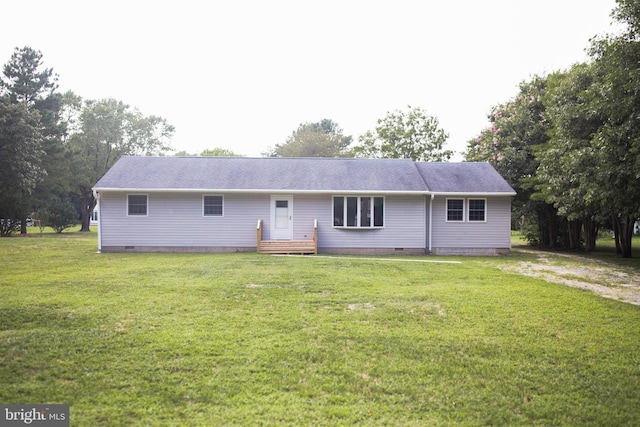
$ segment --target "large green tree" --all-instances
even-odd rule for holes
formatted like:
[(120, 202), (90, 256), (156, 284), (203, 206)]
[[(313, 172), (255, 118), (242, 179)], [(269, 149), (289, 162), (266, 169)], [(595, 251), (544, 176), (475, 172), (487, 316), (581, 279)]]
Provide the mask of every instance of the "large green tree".
[(610, 223), (615, 232), (617, 252), (624, 257), (631, 257), (633, 225), (640, 214), (640, 116), (640, 4), (634, 0), (619, 0), (613, 16), (627, 26), (626, 30), (614, 36), (608, 35), (594, 39), (590, 50), (592, 63), (574, 66), (569, 72), (558, 75), (546, 101), (550, 119), (553, 123), (551, 143), (539, 150), (538, 188), (544, 198), (559, 208), (560, 212), (570, 218), (583, 218), (588, 249), (594, 246), (594, 222)]
[(173, 156), (184, 157), (199, 157), (197, 156), (206, 157), (244, 157), (243, 155), (235, 153), (231, 150), (218, 147), (209, 149), (205, 149), (198, 154), (191, 154), (184, 150), (173, 153)]
[(632, 257), (631, 246), (634, 221), (640, 216), (640, 136), (640, 28), (640, 8), (637, 1), (619, 1), (614, 16), (628, 24), (628, 30), (622, 34), (615, 37), (606, 37), (594, 42), (591, 52), (600, 77), (596, 82), (593, 89), (597, 94), (592, 103), (592, 110), (605, 119), (603, 124), (593, 136), (592, 143), (601, 172), (595, 177), (602, 191), (603, 204), (611, 208), (618, 252), (624, 257)]
[(568, 234), (562, 221), (553, 205), (531, 197), (535, 192), (535, 176), (539, 163), (534, 154), (534, 150), (549, 140), (548, 132), (551, 128), (551, 124), (546, 117), (543, 100), (547, 87), (547, 78), (535, 75), (530, 81), (521, 82), (518, 95), (506, 103), (495, 106), (488, 115), (491, 125), (482, 131), (479, 136), (469, 141), (465, 157), (466, 161), (489, 161), (517, 192), (513, 202), (514, 210), (514, 219), (532, 219), (536, 223), (527, 233), (530, 242), (541, 246), (553, 247), (566, 244)]
[(408, 106), (406, 111), (398, 110), (390, 112), (383, 118), (378, 120), (376, 128), (372, 131), (368, 131), (359, 137), (359, 145), (352, 148), (354, 157), (377, 158), (408, 158), (417, 161), (447, 161), (452, 157), (453, 151), (443, 149), (449, 134), (439, 127), (439, 123), (436, 117), (429, 115), (421, 108)]
[(8, 63), (3, 67), (3, 78), (0, 82), (0, 87), (6, 91), (13, 102), (22, 102), (28, 105), (34, 105), (37, 101), (45, 98), (54, 93), (58, 86), (57, 82), (58, 76), (54, 73), (52, 68), (42, 68), (43, 64), (42, 53), (30, 47), (27, 46), (22, 48), (15, 48), (13, 53)]
[[(601, 173), (597, 150), (592, 143), (593, 136), (606, 120), (592, 107), (598, 93), (593, 90), (598, 77), (594, 65), (585, 63), (574, 65), (570, 71), (552, 74), (548, 78), (548, 90), (545, 97), (546, 115), (553, 126), (549, 133), (551, 137), (549, 142), (536, 148), (536, 158), (539, 164), (536, 174), (538, 196), (558, 209), (558, 213), (569, 220), (581, 222), (586, 250), (594, 250), (598, 226), (603, 221), (605, 216), (610, 216), (609, 207), (604, 203), (599, 175)], [(573, 248), (579, 244), (580, 235), (574, 231), (570, 236)]]
[(287, 139), (285, 143), (276, 145), (274, 149), (264, 154), (270, 157), (344, 157), (349, 155), (348, 152), (349, 147), (352, 142), (352, 137), (344, 135), (342, 130), (337, 123), (329, 119), (324, 119), (318, 122), (308, 122), (301, 124)]
[(6, 96), (0, 96), (0, 235), (6, 236), (17, 230), (26, 217), (25, 213), (29, 208), (30, 195), (36, 184), (43, 177), (41, 140), (39, 115), (35, 112), (29, 110), (24, 103), (14, 103)]
[[(60, 164), (62, 150), (61, 137), (65, 130), (65, 125), (60, 115), (63, 103), (62, 96), (56, 93), (57, 86), (57, 75), (53, 74), (53, 69), (43, 67), (42, 53), (29, 47), (15, 49), (9, 61), (3, 68), (3, 74), (0, 80), (0, 91), (12, 104), (21, 105), (37, 119), (37, 125), (39, 132), (39, 155), (37, 159), (33, 159), (33, 169), (40, 172), (39, 179), (32, 181), (30, 188), (20, 188), (4, 189), (8, 191), (22, 192), (19, 196), (15, 194), (12, 199), (21, 201), (19, 220), (21, 224), (21, 232), (26, 234), (26, 219), (31, 206), (38, 197), (34, 197), (34, 190), (37, 184), (42, 185), (44, 176), (55, 176), (55, 170)], [(38, 193), (46, 194), (51, 191), (44, 191)]]
[(86, 101), (79, 118), (79, 132), (71, 136), (68, 145), (69, 165), (73, 179), (70, 191), (77, 199), (81, 207), (82, 221), (82, 231), (90, 231), (90, 215), (97, 202), (92, 191), (92, 186), (122, 155), (160, 155), (170, 150), (170, 140), (175, 129), (164, 119), (155, 115), (146, 116), (121, 101), (112, 99)]
[(576, 65), (566, 72), (557, 72), (544, 79), (546, 87), (537, 93), (521, 89), (518, 99), (494, 110), (492, 114), (492, 127), (484, 130), (478, 138), (470, 142), (466, 159), (491, 161), (518, 191), (518, 199), (514, 205), (517, 209), (520, 204), (543, 207), (548, 215), (538, 215), (541, 243), (577, 247), (584, 231), (587, 249), (593, 249), (598, 223), (611, 224), (615, 232), (617, 251), (624, 257), (631, 257), (633, 223), (640, 215), (640, 85), (640, 0), (617, 0), (617, 6), (611, 15), (628, 28), (618, 34), (594, 38), (590, 49), (591, 63)]

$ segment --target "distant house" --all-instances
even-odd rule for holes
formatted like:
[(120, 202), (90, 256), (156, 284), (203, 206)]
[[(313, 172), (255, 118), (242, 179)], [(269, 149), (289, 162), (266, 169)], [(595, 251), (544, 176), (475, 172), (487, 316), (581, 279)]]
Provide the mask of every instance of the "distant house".
[(96, 205), (91, 214), (90, 221), (90, 225), (98, 225), (98, 215), (99, 209), (97, 205)]
[(516, 193), (489, 163), (429, 163), (398, 159), (174, 157), (123, 157), (95, 184), (94, 191), (99, 201), (99, 250), (105, 252), (141, 251), (204, 252), (258, 251), (268, 253), (422, 254), (504, 254), (510, 251), (511, 197)]

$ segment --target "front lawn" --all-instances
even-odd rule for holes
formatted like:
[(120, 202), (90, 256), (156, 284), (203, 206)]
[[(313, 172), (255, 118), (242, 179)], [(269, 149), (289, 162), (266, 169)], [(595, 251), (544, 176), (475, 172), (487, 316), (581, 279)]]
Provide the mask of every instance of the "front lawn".
[[(640, 423), (640, 307), (599, 297), (595, 294), (502, 271), (499, 264), (522, 262), (530, 255), (524, 252), (502, 258), (408, 257), (377, 259), (350, 257), (280, 257), (252, 254), (96, 254), (96, 234), (67, 233), (34, 237), (0, 239), (0, 403), (70, 403), (72, 426), (227, 425), (585, 425), (631, 425)], [(444, 260), (460, 263), (419, 262)]]

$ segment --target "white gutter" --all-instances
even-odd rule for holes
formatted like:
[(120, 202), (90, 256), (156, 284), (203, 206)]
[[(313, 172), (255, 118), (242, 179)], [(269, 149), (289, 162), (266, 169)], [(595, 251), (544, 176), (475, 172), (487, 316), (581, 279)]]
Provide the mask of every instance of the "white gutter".
[(516, 192), (442, 192), (420, 191), (375, 190), (308, 190), (302, 189), (298, 190), (284, 189), (232, 189), (210, 188), (94, 188), (93, 192), (129, 192), (127, 193), (140, 192), (150, 193), (157, 192), (196, 193), (264, 193), (272, 194), (275, 193), (298, 194), (337, 194), (378, 195), (382, 194), (401, 195), (420, 195), (443, 196), (458, 196), (463, 197), (476, 196), (480, 197), (501, 196), (515, 196)]
[(100, 197), (99, 192), (98, 192), (94, 190), (94, 196), (97, 201), (97, 205), (96, 206), (98, 210), (98, 253), (101, 253), (102, 245), (102, 215), (101, 210)]
[(432, 206), (435, 195), (432, 193), (430, 198), (429, 207), (429, 222), (428, 241), (429, 239), (428, 250), (429, 254), (431, 254), (432, 250), (432, 226), (433, 210)]
[(433, 196), (454, 196), (463, 197), (476, 196), (480, 197), (503, 196), (514, 196), (518, 193), (514, 192), (427, 192)]
[(289, 194), (337, 194), (372, 195), (417, 195), (430, 194), (425, 191), (411, 191), (377, 190), (301, 190), (281, 189), (231, 189), (209, 188), (94, 188), (93, 192), (125, 192), (129, 193), (140, 192), (148, 193), (161, 192), (190, 193), (237, 193), (242, 194), (259, 193), (272, 194), (276, 193)]

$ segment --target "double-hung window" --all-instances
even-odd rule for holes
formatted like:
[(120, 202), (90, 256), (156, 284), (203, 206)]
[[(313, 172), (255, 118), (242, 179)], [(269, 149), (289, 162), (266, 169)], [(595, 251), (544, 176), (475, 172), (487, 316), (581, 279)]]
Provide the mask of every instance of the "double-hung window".
[(128, 195), (127, 206), (127, 214), (130, 216), (147, 216), (148, 212), (148, 199), (147, 195)]
[(362, 196), (334, 196), (333, 201), (333, 223), (334, 227), (356, 228), (379, 228), (384, 226), (384, 197)]
[(486, 199), (468, 199), (468, 219), (471, 223), (475, 221), (484, 222), (486, 219)]
[(457, 221), (461, 221), (460, 222), (464, 221), (464, 199), (447, 199), (447, 222)]
[(203, 198), (203, 216), (223, 216), (223, 196), (211, 195), (204, 195)]
[(471, 222), (486, 222), (486, 208), (487, 204), (486, 199), (462, 199), (450, 198), (446, 200), (446, 222), (462, 222), (466, 221)]

